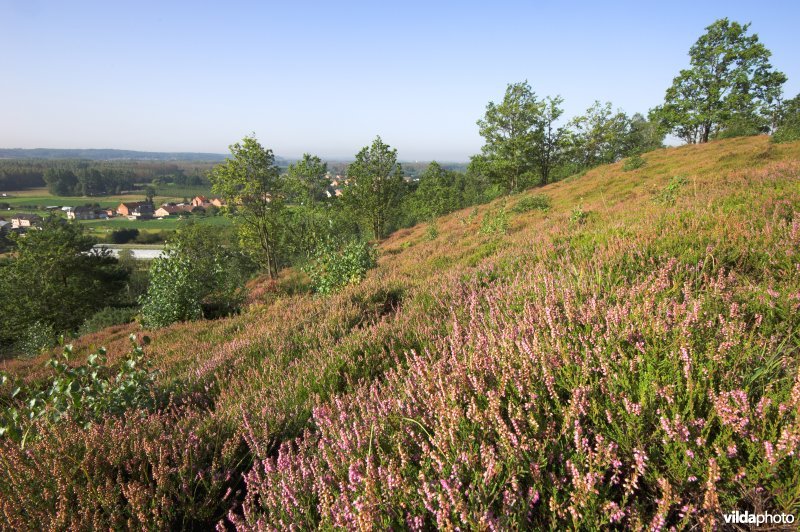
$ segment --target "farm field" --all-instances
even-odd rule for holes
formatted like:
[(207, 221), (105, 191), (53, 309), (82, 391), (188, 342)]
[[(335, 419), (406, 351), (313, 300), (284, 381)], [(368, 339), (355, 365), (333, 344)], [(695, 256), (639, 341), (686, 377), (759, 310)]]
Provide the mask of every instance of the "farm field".
[[(49, 193), (46, 188), (34, 188), (25, 190), (4, 192), (8, 197), (0, 197), (0, 203), (8, 203), (12, 208), (27, 207), (42, 207), (55, 205), (66, 206), (77, 206), (96, 203), (103, 207), (114, 207), (125, 201), (140, 201), (145, 199), (144, 193), (132, 192), (124, 194), (85, 197), (81, 196), (55, 196)], [(211, 196), (210, 187), (189, 187), (173, 185), (161, 185), (156, 188), (155, 204), (159, 204), (167, 202), (180, 202), (198, 195)], [(23, 212), (34, 209), (23, 209)]]

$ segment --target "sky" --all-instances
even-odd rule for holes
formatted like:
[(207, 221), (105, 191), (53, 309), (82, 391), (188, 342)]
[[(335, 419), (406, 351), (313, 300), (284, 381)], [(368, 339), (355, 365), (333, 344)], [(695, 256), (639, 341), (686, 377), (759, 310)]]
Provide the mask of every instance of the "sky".
[(566, 118), (580, 114), (596, 100), (608, 101), (629, 113), (643, 112), (660, 103), (675, 74), (688, 66), (688, 50), (709, 24), (721, 17), (748, 23), (772, 54), (772, 65), (789, 76), (783, 91), (788, 98), (800, 93), (800, 41), (797, 37), (800, 2), (704, 1), (638, 2), (552, 1), (439, 2), (435, 1), (361, 2), (126, 1), (0, 0), (0, 148), (99, 148), (226, 153), (229, 145), (252, 133), (278, 155), (293, 158), (307, 152), (329, 159), (349, 159), (377, 135), (397, 149), (400, 160), (465, 161), (483, 145), (476, 123), (489, 101), (501, 101), (507, 84), (527, 80), (539, 96), (562, 95)]

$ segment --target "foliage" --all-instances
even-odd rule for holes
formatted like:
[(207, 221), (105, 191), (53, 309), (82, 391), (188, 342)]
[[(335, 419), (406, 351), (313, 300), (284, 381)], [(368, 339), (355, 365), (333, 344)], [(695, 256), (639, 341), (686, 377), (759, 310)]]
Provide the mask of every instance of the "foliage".
[(93, 250), (94, 240), (85, 234), (81, 225), (54, 219), (46, 219), (41, 230), (28, 231), (24, 236), (13, 235), (17, 250), (16, 256), (4, 265), (0, 265), (0, 319), (0, 343), (10, 344), (23, 337), (28, 325), (38, 322), (52, 327), (56, 334), (76, 330), (87, 316), (105, 306), (119, 295), (125, 284), (128, 273), (108, 251)]
[(269, 273), (272, 278), (276, 279), (281, 262), (281, 251), (277, 245), (281, 234), (285, 229), (282, 223), (282, 212), (284, 207), (283, 184), (272, 150), (263, 148), (254, 136), (247, 136), (240, 142), (230, 146), (231, 156), (222, 164), (215, 167), (210, 175), (213, 192), (224, 198), (228, 206), (225, 211), (236, 221), (243, 249), (255, 249), (255, 257)]
[(631, 171), (639, 169), (644, 167), (647, 163), (645, 159), (638, 153), (631, 156), (626, 159), (623, 165), (623, 171)]
[(348, 166), (347, 173), (348, 184), (344, 189), (342, 199), (355, 215), (361, 220), (376, 239), (382, 239), (391, 225), (405, 185), (402, 172), (402, 167), (397, 161), (397, 151), (384, 143), (378, 135), (371, 146), (362, 148), (356, 156), (355, 161)]
[(583, 225), (586, 221), (588, 219), (589, 213), (588, 211), (584, 209), (582, 203), (578, 203), (580, 204), (575, 205), (570, 213), (569, 222), (573, 225)]
[(481, 223), (480, 232), (482, 234), (503, 234), (507, 233), (509, 226), (509, 218), (506, 209), (505, 204), (501, 203), (495, 207), (485, 212)]
[(140, 235), (140, 231), (135, 228), (120, 228), (122, 229), (117, 229), (112, 232), (109, 238), (112, 243), (117, 244), (125, 244), (130, 242), (135, 239)]
[(193, 320), (204, 316), (210, 318), (222, 316), (238, 311), (245, 297), (243, 288), (250, 270), (241, 254), (224, 248), (215, 232), (209, 228), (195, 224), (189, 223), (177, 230), (173, 239), (168, 243), (162, 256), (154, 260), (150, 268), (150, 279), (146, 295), (141, 298), (141, 313), (143, 326), (154, 328), (160, 328), (179, 321)]
[(800, 140), (800, 93), (792, 99), (785, 101), (781, 106), (779, 124), (772, 138), (773, 141), (778, 143), (785, 142), (790, 142)]
[(285, 188), (289, 200), (294, 203), (307, 206), (320, 201), (324, 201), (327, 197), (325, 193), (328, 183), (326, 176), (328, 170), (327, 165), (318, 157), (305, 152), (301, 160), (288, 166)]
[[(131, 335), (132, 350), (126, 359), (121, 362), (118, 369), (107, 366), (106, 350), (101, 348), (89, 356), (85, 365), (71, 365), (72, 345), (65, 346), (60, 357), (54, 356), (47, 362), (54, 374), (45, 388), (32, 387), (24, 383), (11, 383), (12, 390), (9, 398), (3, 398), (0, 414), (0, 437), (9, 437), (24, 448), (27, 441), (34, 437), (38, 422), (56, 423), (67, 417), (77, 423), (86, 425), (107, 415), (121, 415), (129, 409), (152, 407), (154, 403), (152, 389), (156, 373), (150, 370), (141, 345), (137, 343), (135, 335)], [(9, 379), (7, 374), (0, 374), (0, 384), (7, 385)], [(144, 336), (144, 344), (149, 343), (149, 338)]]
[(545, 194), (534, 194), (526, 196), (519, 199), (511, 210), (513, 213), (522, 213), (534, 210), (546, 211), (551, 208), (551, 202), (550, 197)]
[(320, 294), (330, 294), (348, 285), (358, 283), (366, 276), (367, 271), (375, 267), (377, 263), (377, 254), (374, 246), (368, 242), (351, 241), (339, 247), (332, 243), (319, 247), (314, 258), (304, 269), (311, 279), (314, 290)]
[(674, 204), (680, 192), (680, 190), (688, 184), (688, 179), (682, 175), (672, 177), (669, 183), (660, 191), (657, 194), (654, 198), (654, 202), (665, 205), (670, 205)]
[(749, 24), (742, 25), (724, 18), (714, 22), (689, 50), (690, 68), (682, 70), (666, 93), (664, 104), (652, 111), (651, 118), (657, 121), (665, 128), (689, 143), (705, 142), (728, 129), (741, 126), (743, 122), (751, 123), (759, 131), (768, 130), (773, 121), (775, 111), (774, 104), (779, 100), (786, 75), (773, 69), (769, 61), (771, 53), (759, 40), (756, 34), (748, 34)]
[(546, 98), (540, 101), (527, 82), (508, 84), (503, 101), (499, 104), (491, 102), (487, 105), (485, 115), (478, 123), (480, 134), (485, 140), (481, 155), (473, 157), (471, 165), (474, 170), (489, 176), (493, 181), (501, 185), (506, 193), (518, 191), (533, 183), (536, 176), (542, 184), (546, 184), (554, 167), (558, 165), (563, 153), (566, 131), (555, 126), (563, 112), (561, 105), (563, 101), (562, 97)]
[(178, 250), (171, 249), (152, 262), (147, 293), (141, 300), (141, 308), (142, 324), (149, 328), (159, 328), (181, 321), (193, 320), (202, 317), (202, 308), (201, 304), (203, 289), (200, 279), (195, 275), (191, 259), (180, 254)]
[(27, 326), (23, 333), (22, 337), (18, 340), (16, 347), (19, 352), (30, 357), (38, 355), (43, 351), (53, 346), (57, 336), (51, 324), (38, 321)]
[(105, 307), (87, 319), (80, 329), (80, 334), (90, 334), (112, 326), (133, 322), (139, 310), (133, 307)]

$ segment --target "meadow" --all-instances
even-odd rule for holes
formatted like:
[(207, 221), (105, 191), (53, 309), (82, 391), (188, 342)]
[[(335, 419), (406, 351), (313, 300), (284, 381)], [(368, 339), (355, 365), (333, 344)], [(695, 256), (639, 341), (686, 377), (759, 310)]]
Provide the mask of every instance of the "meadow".
[[(0, 442), (0, 514), (10, 528), (285, 529), (651, 529), (722, 528), (722, 513), (739, 510), (800, 514), (800, 337), (800, 143), (774, 145), (763, 135), (645, 153), (645, 166), (625, 172), (623, 160), (553, 184), (449, 215), (392, 235), (380, 244), (379, 266), (362, 283), (326, 297), (309, 294), (303, 274), (285, 270), (277, 283), (256, 280), (250, 287), (250, 307), (240, 315), (218, 320), (181, 323), (150, 332), (129, 323), (75, 340), (73, 364), (82, 363), (95, 346), (106, 345), (110, 362), (118, 364), (129, 350), (128, 334), (152, 338), (144, 353), (157, 372), (151, 406), (84, 423), (75, 419), (34, 423), (25, 446), (6, 438)], [(42, 358), (4, 362), (4, 369), (27, 383), (43, 383), (52, 373)]]

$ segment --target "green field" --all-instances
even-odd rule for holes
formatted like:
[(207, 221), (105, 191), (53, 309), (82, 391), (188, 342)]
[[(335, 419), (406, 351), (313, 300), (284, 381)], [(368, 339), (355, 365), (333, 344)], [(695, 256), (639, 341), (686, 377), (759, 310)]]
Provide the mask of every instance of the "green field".
[[(0, 197), (0, 203), (7, 203), (13, 208), (22, 208), (29, 211), (48, 206), (77, 206), (96, 203), (103, 207), (110, 207), (115, 206), (124, 201), (140, 201), (145, 199), (144, 193), (132, 192), (124, 194), (101, 196), (55, 196), (49, 193), (46, 188), (36, 188), (19, 191), (13, 191), (5, 192), (9, 197)], [(211, 196), (210, 187), (204, 186), (195, 186), (161, 185), (156, 188), (156, 195), (154, 199), (156, 205), (167, 202), (178, 202), (200, 195)]]
[(230, 219), (222, 216), (188, 216), (182, 219), (176, 217), (172, 217), (163, 219), (139, 220), (129, 220), (124, 217), (116, 218), (105, 220), (86, 220), (78, 222), (89, 228), (90, 232), (96, 236), (101, 236), (117, 229), (123, 229), (134, 228), (144, 232), (154, 232), (177, 229), (181, 223), (191, 219), (201, 225), (205, 225), (218, 227), (229, 226), (231, 223)]

